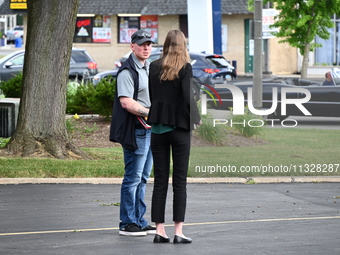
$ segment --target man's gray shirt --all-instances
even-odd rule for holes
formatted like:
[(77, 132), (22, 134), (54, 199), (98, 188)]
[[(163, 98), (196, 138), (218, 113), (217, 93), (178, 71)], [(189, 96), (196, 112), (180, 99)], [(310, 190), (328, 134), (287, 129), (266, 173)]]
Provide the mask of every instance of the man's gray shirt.
[[(131, 53), (139, 78), (139, 86), (138, 97), (137, 101), (143, 106), (150, 109), (150, 101), (148, 87), (149, 62), (146, 60), (144, 66), (136, 57), (133, 53)], [(119, 73), (117, 79), (118, 97), (122, 97), (121, 96), (133, 98), (134, 88), (134, 84), (132, 76), (129, 70), (124, 70)]]

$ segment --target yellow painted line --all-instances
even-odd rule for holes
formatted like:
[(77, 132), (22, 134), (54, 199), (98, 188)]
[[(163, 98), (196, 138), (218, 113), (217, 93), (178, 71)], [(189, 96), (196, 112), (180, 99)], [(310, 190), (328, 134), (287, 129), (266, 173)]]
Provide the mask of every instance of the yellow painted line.
[(1, 233), (0, 236), (20, 235), (24, 235), (39, 234), (60, 233), (66, 233), (81, 232), (98, 231), (114, 230), (118, 230), (118, 226), (117, 228), (107, 228), (89, 229), (81, 229), (75, 230), (77, 229), (71, 230), (61, 230), (43, 231), (26, 232), (8, 233)]
[[(232, 221), (228, 221), (212, 222), (190, 223), (185, 223), (186, 226), (211, 225), (220, 224), (247, 223), (267, 222), (286, 221), (295, 221), (316, 220), (338, 219), (340, 219), (340, 216), (329, 216), (325, 217), (316, 217), (294, 218), (289, 218), (267, 219), (250, 220)], [(119, 230), (118, 226), (115, 228), (104, 228), (90, 229), (64, 230), (42, 231), (27, 232), (7, 233), (0, 233), (0, 236), (24, 235), (42, 234), (57, 233), (69, 233), (97, 231)], [(171, 225), (164, 225), (167, 227), (173, 226)]]

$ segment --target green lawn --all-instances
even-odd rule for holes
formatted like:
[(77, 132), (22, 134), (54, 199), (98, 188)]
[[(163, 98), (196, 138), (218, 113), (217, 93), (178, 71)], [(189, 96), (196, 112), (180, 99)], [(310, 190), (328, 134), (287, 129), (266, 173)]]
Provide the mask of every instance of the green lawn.
[[(263, 176), (281, 176), (340, 175), (340, 158), (339, 154), (340, 140), (340, 130), (325, 130), (277, 128), (265, 128), (261, 138), (270, 142), (262, 145), (243, 147), (195, 147), (191, 150), (189, 177), (228, 177)], [(95, 160), (67, 160), (0, 157), (0, 178), (17, 178), (21, 177), (30, 178), (56, 178), (61, 177), (65, 178), (94, 177), (123, 177), (123, 154), (121, 148), (84, 148)]]
[(237, 177), (254, 176), (290, 176), (313, 175), (340, 175), (340, 158), (339, 154), (340, 138), (340, 130), (290, 129), (278, 129), (266, 128), (263, 134), (262, 138), (270, 142), (269, 144), (245, 147), (235, 147), (193, 148), (191, 154), (190, 175), (200, 177), (226, 177), (233, 176)]

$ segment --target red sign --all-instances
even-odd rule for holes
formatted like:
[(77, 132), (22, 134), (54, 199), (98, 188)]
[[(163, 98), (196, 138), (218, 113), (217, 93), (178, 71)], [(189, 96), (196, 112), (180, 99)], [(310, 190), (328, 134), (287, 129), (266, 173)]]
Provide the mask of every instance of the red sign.
[(77, 26), (78, 28), (86, 26), (90, 26), (91, 24), (91, 19), (86, 19), (84, 20), (78, 20), (77, 22)]

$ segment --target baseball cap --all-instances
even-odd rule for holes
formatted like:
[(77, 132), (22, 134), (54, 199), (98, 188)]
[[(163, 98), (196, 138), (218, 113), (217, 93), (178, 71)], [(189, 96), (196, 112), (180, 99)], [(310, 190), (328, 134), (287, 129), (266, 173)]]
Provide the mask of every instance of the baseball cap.
[(154, 43), (151, 38), (153, 36), (150, 33), (144, 30), (139, 30), (132, 34), (131, 39), (131, 43), (137, 43), (139, 45), (144, 44), (142, 43), (150, 41), (148, 42)]

